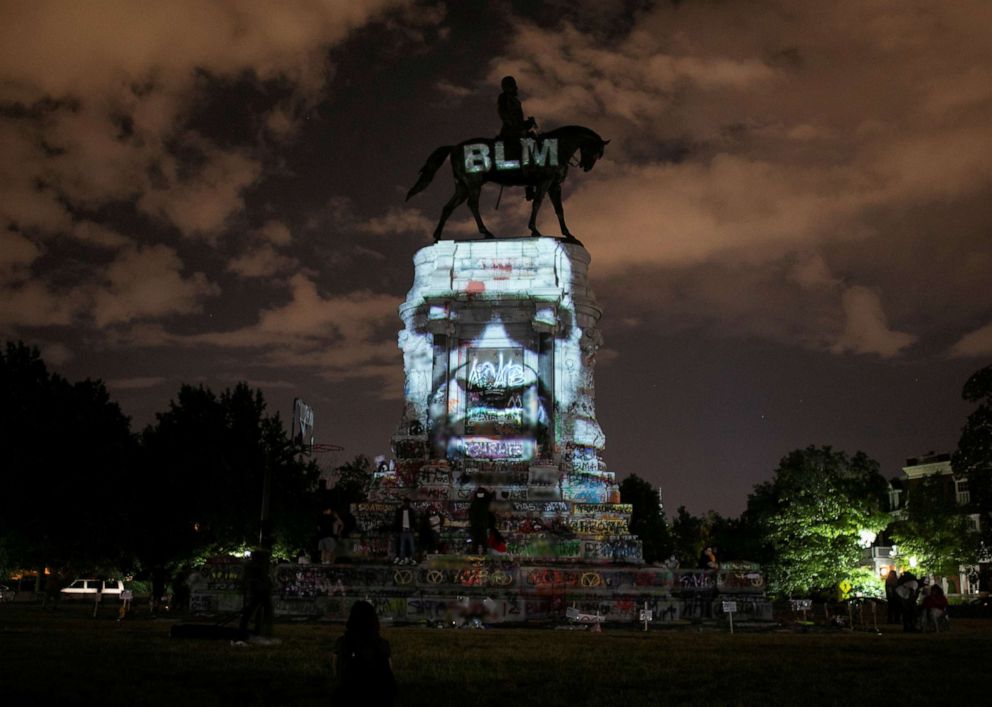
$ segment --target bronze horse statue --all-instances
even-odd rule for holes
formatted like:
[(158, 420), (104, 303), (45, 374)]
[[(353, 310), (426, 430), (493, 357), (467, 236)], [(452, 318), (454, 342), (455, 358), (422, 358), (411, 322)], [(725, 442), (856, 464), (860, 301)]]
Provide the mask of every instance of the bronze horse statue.
[(442, 164), (450, 157), (455, 184), (455, 193), (442, 209), (441, 217), (433, 234), (435, 242), (439, 241), (444, 225), (454, 209), (467, 200), (481, 234), (486, 238), (495, 238), (483, 223), (479, 211), (479, 196), (484, 182), (492, 182), (505, 186), (531, 186), (534, 191), (529, 227), (532, 235), (541, 236), (536, 226), (537, 214), (545, 195), (550, 196), (566, 242), (578, 243), (565, 224), (560, 189), (575, 153), (580, 153), (576, 165), (588, 172), (603, 155), (607, 142), (590, 129), (580, 126), (564, 126), (532, 138), (525, 136), (516, 141), (482, 138), (467, 140), (457, 145), (442, 146), (435, 150), (421, 169), (418, 181), (407, 193), (407, 200), (427, 187)]

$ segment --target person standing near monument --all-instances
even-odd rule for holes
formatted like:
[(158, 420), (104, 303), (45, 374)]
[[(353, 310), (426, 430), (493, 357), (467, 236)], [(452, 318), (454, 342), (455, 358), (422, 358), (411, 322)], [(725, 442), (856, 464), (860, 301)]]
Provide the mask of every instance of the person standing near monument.
[(444, 517), (436, 505), (432, 505), (422, 523), (421, 543), (423, 554), (437, 554), (440, 550), (441, 529), (444, 523)]
[(490, 525), (490, 506), (492, 497), (485, 488), (479, 486), (474, 495), (469, 508), (469, 517), (472, 551), (476, 554), (485, 554), (488, 541), (488, 532)]
[(414, 531), (416, 520), (415, 514), (410, 505), (409, 498), (403, 498), (400, 507), (396, 509), (394, 517), (394, 531), (398, 534), (397, 543), (397, 553), (394, 564), (415, 564), (414, 555), (415, 548), (414, 543)]
[(318, 546), (322, 564), (334, 564), (336, 548), (344, 526), (342, 519), (334, 509), (327, 507), (322, 512), (319, 531), (321, 537)]

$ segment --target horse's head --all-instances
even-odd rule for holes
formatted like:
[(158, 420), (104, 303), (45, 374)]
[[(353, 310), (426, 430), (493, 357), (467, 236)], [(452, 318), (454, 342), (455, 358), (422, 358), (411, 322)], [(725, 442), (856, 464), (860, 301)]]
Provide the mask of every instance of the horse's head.
[(596, 139), (585, 142), (580, 145), (580, 154), (579, 165), (586, 172), (590, 171), (598, 159), (602, 158), (606, 144), (610, 142), (609, 140), (603, 140), (596, 138)]

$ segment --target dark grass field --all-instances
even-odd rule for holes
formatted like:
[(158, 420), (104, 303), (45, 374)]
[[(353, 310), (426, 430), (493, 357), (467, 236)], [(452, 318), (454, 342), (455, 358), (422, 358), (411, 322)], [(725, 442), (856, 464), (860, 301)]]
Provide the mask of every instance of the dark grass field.
[[(645, 633), (632, 629), (608, 628), (602, 633), (540, 629), (432, 629), (417, 627), (384, 627), (384, 634), (392, 646), (401, 705), (476, 707), (483, 705), (722, 705), (796, 705), (935, 704), (989, 704), (988, 659), (992, 645), (992, 622), (958, 619), (948, 634), (904, 634), (889, 626), (880, 634), (837, 630), (740, 632), (657, 629)], [(118, 624), (110, 613), (93, 620), (84, 605), (65, 605), (51, 612), (34, 605), (0, 604), (0, 705), (167, 705), (176, 707), (222, 705), (328, 705), (331, 682), (329, 650), (342, 627), (320, 623), (276, 624), (280, 645), (239, 647), (223, 641), (169, 639), (172, 620), (137, 617)]]

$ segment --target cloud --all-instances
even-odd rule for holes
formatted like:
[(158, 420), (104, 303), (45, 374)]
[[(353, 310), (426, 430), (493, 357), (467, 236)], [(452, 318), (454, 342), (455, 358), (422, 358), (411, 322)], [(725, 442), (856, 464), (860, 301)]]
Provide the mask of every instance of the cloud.
[(279, 253), (271, 246), (266, 243), (252, 248), (243, 255), (237, 257), (230, 261), (227, 266), (228, 270), (246, 278), (264, 278), (295, 269), (300, 264), (296, 259)]
[(66, 292), (50, 287), (44, 283), (32, 280), (8, 285), (0, 288), (0, 328), (12, 333), (19, 327), (63, 326), (72, 324), (76, 316), (87, 305), (87, 300), (77, 291)]
[[(329, 50), (362, 26), (410, 3), (405, 0), (359, 0), (355, 2), (180, 0), (158, 5), (112, 0), (96, 3), (38, 2), (5, 4), (0, 31), (0, 333), (39, 337), (38, 327), (98, 327), (106, 345), (165, 345), (176, 338), (160, 320), (201, 312), (204, 298), (218, 296), (221, 290), (206, 274), (183, 263), (203, 252), (201, 240), (223, 259), (230, 231), (249, 231), (248, 196), (270, 175), (271, 146), (288, 144), (325, 93), (332, 70)], [(271, 219), (255, 230), (226, 265), (230, 271), (251, 279), (285, 274), (299, 265), (295, 256), (281, 251), (293, 242), (287, 225)], [(203, 115), (218, 108), (217, 91), (235, 86), (246, 95), (254, 91), (258, 99), (249, 105), (222, 105), (226, 123), (218, 130)], [(177, 250), (176, 234), (195, 241)], [(239, 132), (231, 120), (249, 125)]]
[[(673, 164), (628, 165), (614, 170), (603, 179), (581, 183), (565, 205), (566, 218), (574, 232), (590, 244), (603, 243), (596, 265), (614, 272), (647, 262), (659, 265), (686, 264), (730, 258), (777, 260), (784, 248), (805, 248), (834, 234), (867, 198), (863, 193), (839, 195), (831, 187), (832, 175), (825, 176), (813, 171), (723, 153), (707, 161)], [(604, 247), (607, 241), (617, 247)]]
[(788, 278), (805, 289), (811, 289), (827, 287), (835, 287), (841, 282), (833, 276), (822, 254), (814, 252), (797, 253), (793, 264), (788, 273)]
[(224, 231), (230, 217), (245, 210), (244, 193), (261, 175), (261, 164), (238, 150), (221, 150), (194, 136), (187, 136), (187, 146), (196, 147), (206, 164), (189, 177), (180, 176), (184, 166), (176, 159), (164, 161), (164, 173), (160, 178), (162, 185), (149, 187), (137, 201), (138, 208), (147, 214), (167, 219), (186, 236), (202, 236), (214, 243), (220, 233)]
[(288, 227), (279, 221), (275, 220), (269, 220), (260, 228), (254, 233), (255, 237), (273, 245), (280, 246), (285, 246), (290, 244), (292, 240), (292, 236)]
[(292, 242), (292, 234), (285, 224), (276, 220), (270, 220), (249, 234), (250, 244), (244, 253), (228, 262), (226, 269), (246, 278), (267, 278), (299, 268), (299, 259), (278, 252), (277, 248), (289, 246)]
[(414, 209), (391, 209), (383, 216), (377, 216), (365, 221), (356, 223), (357, 230), (375, 236), (385, 236), (410, 233), (430, 236), (433, 232), (435, 224), (418, 210)]
[(211, 347), (256, 352), (255, 364), (278, 369), (290, 367), (312, 369), (328, 381), (354, 378), (380, 378), (391, 381), (398, 375), (402, 378), (401, 358), (392, 335), (384, 334), (397, 320), (398, 297), (365, 291), (329, 296), (320, 294), (316, 283), (305, 274), (299, 273), (289, 279), (290, 299), (283, 305), (261, 310), (256, 323), (239, 329), (188, 335), (172, 334), (158, 327), (135, 328), (128, 340), (133, 346), (158, 346)]
[(316, 283), (301, 273), (290, 278), (290, 301), (284, 305), (262, 310), (255, 325), (234, 331), (201, 335), (194, 338), (199, 342), (219, 345), (252, 347), (332, 338), (366, 338), (382, 321), (396, 319), (398, 302), (395, 297), (362, 291), (336, 297), (325, 298), (319, 293)]
[(15, 231), (2, 231), (0, 235), (0, 280), (5, 281), (22, 278), (27, 274), (29, 266), (36, 261), (41, 254), (41, 249), (33, 242)]
[(131, 243), (130, 239), (108, 227), (91, 221), (78, 221), (72, 225), (71, 235), (75, 238), (84, 243), (98, 247), (112, 250), (121, 248)]
[(916, 340), (915, 336), (890, 329), (879, 298), (876, 293), (865, 287), (856, 286), (847, 289), (844, 293), (842, 303), (847, 319), (844, 330), (840, 338), (832, 347), (835, 352), (851, 352), (861, 354), (875, 354), (888, 358), (898, 354)]
[(182, 262), (174, 250), (162, 245), (140, 248), (126, 249), (106, 270), (104, 287), (95, 293), (93, 314), (96, 325), (101, 328), (115, 324), (127, 323), (137, 319), (161, 317), (200, 311), (202, 298), (220, 294), (219, 287), (209, 281), (201, 271), (184, 277)]
[(42, 358), (47, 364), (55, 366), (63, 366), (74, 358), (75, 354), (69, 347), (58, 343), (47, 343), (41, 347)]
[(446, 96), (459, 99), (469, 97), (475, 94), (475, 90), (471, 88), (456, 85), (448, 81), (443, 80), (436, 83), (436, 89)]
[(950, 354), (954, 357), (980, 357), (992, 355), (992, 322), (980, 328), (965, 335), (952, 346)]
[(122, 390), (142, 390), (159, 386), (169, 381), (163, 377), (132, 377), (130, 378), (118, 378), (105, 381), (107, 386), (111, 390), (117, 391)]

